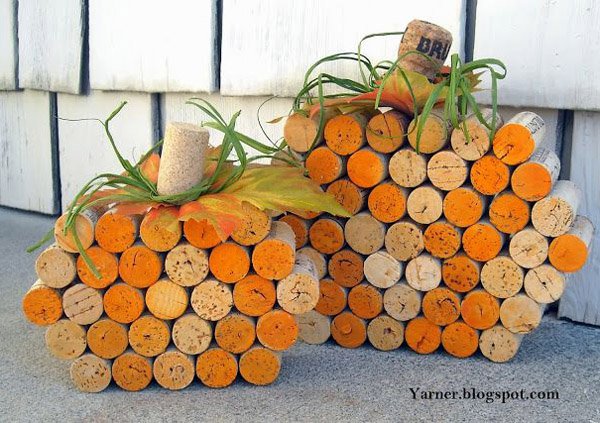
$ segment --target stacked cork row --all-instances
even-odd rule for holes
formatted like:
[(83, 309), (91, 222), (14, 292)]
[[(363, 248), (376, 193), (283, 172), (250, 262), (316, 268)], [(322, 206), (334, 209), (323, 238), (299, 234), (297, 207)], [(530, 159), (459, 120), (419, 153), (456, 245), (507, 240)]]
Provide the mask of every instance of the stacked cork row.
[(46, 345), (55, 357), (73, 361), (70, 369), (72, 381), (81, 391), (98, 392), (106, 388), (112, 380), (124, 390), (137, 391), (146, 388), (153, 379), (162, 387), (173, 390), (185, 388), (197, 378), (208, 387), (218, 388), (230, 385), (239, 375), (250, 384), (265, 385), (277, 379), (281, 366), (280, 353), (293, 345), (298, 338), (298, 326), (293, 315), (308, 312), (316, 306), (319, 296), (319, 285), (314, 264), (308, 256), (295, 252), (294, 232), (285, 223), (275, 221), (267, 214), (247, 204), (246, 220), (225, 243), (220, 240), (214, 228), (205, 221), (191, 220), (174, 225), (140, 216), (124, 216), (111, 211), (89, 210), (78, 217), (77, 230), (86, 252), (102, 276), (97, 278), (77, 251), (72, 238), (63, 234), (66, 216), (59, 218), (55, 227), (55, 244), (41, 253), (36, 262), (38, 280), (23, 298), (23, 313), (34, 324), (47, 326)]
[(395, 110), (328, 114), (322, 137), (312, 146), (318, 131), (318, 119), (296, 114), (287, 120), (283, 134), (291, 150), (304, 155), (308, 175), (336, 198), (353, 216), (347, 220), (323, 215), (304, 220), (291, 215), (281, 218), (295, 231), (297, 248), (314, 258), (320, 280), (320, 299), (314, 311), (298, 316), (301, 339), (314, 344), (325, 342), (330, 336), (343, 347), (354, 348), (368, 341), (382, 351), (399, 348), (404, 342), (415, 352), (428, 355), (441, 347), (455, 357), (469, 357), (479, 349), (483, 355), (494, 362), (506, 362), (516, 354), (523, 336), (539, 326), (545, 306), (559, 299), (565, 287), (565, 273), (578, 271), (585, 262), (593, 230), (590, 221), (577, 213), (581, 193), (571, 181), (559, 180), (560, 160), (552, 150), (544, 147), (545, 122), (532, 112), (519, 113), (502, 126), (502, 118), (488, 110), (481, 111), (488, 124), (495, 119), (499, 128), (490, 142), (490, 129), (472, 115), (455, 130), (438, 110), (427, 117), (418, 146), (416, 121)]

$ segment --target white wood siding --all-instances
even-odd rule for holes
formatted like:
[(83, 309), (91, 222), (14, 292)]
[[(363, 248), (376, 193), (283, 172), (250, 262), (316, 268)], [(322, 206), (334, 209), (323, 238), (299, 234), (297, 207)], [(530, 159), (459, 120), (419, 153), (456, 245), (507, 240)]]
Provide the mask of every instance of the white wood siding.
[(0, 90), (12, 90), (17, 88), (17, 33), (16, 12), (16, 0), (0, 0)]

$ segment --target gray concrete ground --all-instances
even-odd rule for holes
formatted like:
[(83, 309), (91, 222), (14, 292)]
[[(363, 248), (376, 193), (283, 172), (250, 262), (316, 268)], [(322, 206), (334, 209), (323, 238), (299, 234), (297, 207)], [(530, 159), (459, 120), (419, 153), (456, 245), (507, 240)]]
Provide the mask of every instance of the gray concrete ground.
[[(547, 314), (541, 327), (525, 339), (518, 356), (508, 364), (494, 364), (479, 356), (460, 361), (442, 353), (422, 357), (406, 349), (383, 354), (367, 346), (351, 351), (331, 344), (319, 346), (298, 345), (284, 355), (283, 369), (277, 383), (267, 387), (254, 387), (240, 381), (228, 389), (211, 391), (197, 383), (184, 391), (168, 392), (154, 385), (141, 393), (126, 393), (112, 386), (101, 394), (81, 394), (71, 385), (68, 374), (69, 363), (52, 358), (45, 349), (43, 338), (44, 330), (27, 324), (20, 311), (21, 297), (35, 279), (33, 267), (35, 256), (24, 253), (25, 247), (35, 242), (51, 225), (50, 218), (0, 208), (0, 421), (138, 421), (341, 421), (515, 421), (532, 422), (573, 421), (600, 422), (600, 329), (558, 320)], [(479, 391), (523, 390), (528, 391), (557, 390), (559, 400), (516, 400), (487, 402), (482, 399), (414, 399), (409, 388), (436, 391), (475, 389)]]

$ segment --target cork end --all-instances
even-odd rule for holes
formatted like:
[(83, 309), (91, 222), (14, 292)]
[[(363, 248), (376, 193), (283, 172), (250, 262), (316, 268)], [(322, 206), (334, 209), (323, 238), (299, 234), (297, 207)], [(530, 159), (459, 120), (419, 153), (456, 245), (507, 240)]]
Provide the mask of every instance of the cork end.
[(426, 55), (427, 57), (417, 54), (408, 54), (400, 60), (399, 65), (405, 69), (421, 73), (432, 79), (445, 61), (452, 43), (452, 34), (444, 28), (429, 22), (418, 20), (413, 20), (407, 26), (399, 47), (398, 55), (401, 56), (411, 51), (417, 51)]

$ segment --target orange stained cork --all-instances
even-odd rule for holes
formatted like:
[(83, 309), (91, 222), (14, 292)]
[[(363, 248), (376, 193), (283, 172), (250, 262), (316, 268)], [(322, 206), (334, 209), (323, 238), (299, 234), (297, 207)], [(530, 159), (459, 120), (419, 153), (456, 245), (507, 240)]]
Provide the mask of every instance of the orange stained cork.
[[(75, 221), (74, 229), (84, 250), (90, 247), (94, 241), (94, 230), (98, 217), (98, 213), (92, 209), (87, 209), (76, 216)], [(65, 251), (73, 253), (78, 253), (79, 251), (77, 244), (73, 236), (72, 230), (68, 230), (66, 234), (64, 232), (65, 227), (68, 218), (68, 214), (64, 214), (56, 220), (54, 228), (54, 235), (56, 243)]]
[(264, 278), (258, 275), (248, 275), (234, 285), (233, 294), (233, 299), (236, 309), (249, 316), (260, 316), (266, 313), (272, 309), (276, 300), (276, 291), (275, 284), (270, 280)]
[(184, 222), (183, 228), (184, 235), (190, 244), (198, 248), (205, 249), (213, 248), (221, 242), (221, 241), (213, 225), (208, 222), (208, 220), (197, 220), (191, 219)]
[(59, 291), (48, 287), (38, 280), (26, 293), (22, 301), (22, 309), (25, 316), (31, 323), (38, 325), (49, 325), (58, 321), (63, 314), (62, 299)]
[(215, 340), (219, 347), (226, 351), (236, 354), (240, 354), (247, 350), (253, 345), (256, 338), (256, 330), (254, 320), (250, 317), (237, 313), (232, 313), (217, 322), (215, 328), (214, 334)]
[(346, 169), (345, 162), (341, 157), (327, 147), (318, 147), (311, 152), (306, 159), (305, 164), (309, 178), (321, 185), (331, 183), (343, 175)]
[(340, 155), (345, 156), (352, 154), (360, 148), (366, 143), (366, 133), (365, 129), (369, 118), (369, 114), (357, 112), (349, 114), (335, 116), (328, 121), (324, 129), (324, 137), (327, 145), (331, 150)]
[(145, 308), (144, 295), (140, 290), (122, 283), (115, 283), (105, 293), (103, 299), (104, 311), (110, 318), (120, 323), (131, 323), (139, 317)]
[(159, 319), (170, 320), (178, 318), (184, 313), (188, 306), (189, 301), (189, 297), (185, 288), (174, 283), (166, 278), (160, 280), (149, 288), (146, 292), (145, 298), (148, 309), (151, 313)]
[(346, 306), (347, 302), (347, 293), (345, 288), (339, 285), (330, 279), (324, 279), (320, 281), (320, 295), (319, 300), (315, 308), (315, 310), (321, 314), (329, 316), (334, 316), (342, 312)]
[(463, 234), (462, 241), (464, 250), (469, 257), (477, 261), (488, 261), (497, 256), (501, 250), (504, 242), (504, 238), (501, 233), (496, 230), (491, 224), (482, 221), (471, 226), (466, 229)]
[(87, 330), (87, 344), (93, 354), (105, 359), (114, 359), (125, 351), (128, 345), (128, 341), (127, 330), (125, 326), (110, 319), (104, 318), (93, 323)]
[(439, 287), (441, 288), (435, 288), (425, 294), (423, 298), (422, 308), (424, 316), (430, 321), (436, 325), (445, 326), (457, 320), (460, 315), (460, 302), (459, 298), (454, 292), (447, 288)]
[(490, 204), (489, 214), (490, 222), (500, 231), (509, 234), (513, 234), (523, 229), (529, 221), (530, 217), (530, 208), (528, 203), (511, 192), (504, 192), (497, 195)]
[(124, 282), (136, 288), (147, 288), (158, 280), (163, 270), (163, 262), (161, 256), (147, 247), (142, 245), (134, 245), (123, 252), (120, 258), (119, 265), (119, 275)]
[(437, 350), (441, 343), (441, 328), (424, 317), (417, 317), (408, 322), (405, 329), (405, 341), (412, 350), (420, 354), (429, 354)]
[(277, 309), (269, 312), (258, 318), (256, 329), (256, 334), (259, 341), (263, 346), (272, 350), (279, 351), (287, 350), (294, 345), (298, 337), (299, 328), (294, 316), (282, 310)]
[(295, 260), (295, 234), (289, 225), (284, 222), (277, 221), (273, 222), (270, 234), (265, 239), (255, 246), (252, 255), (252, 262), (254, 270), (258, 275), (267, 279), (281, 280), (290, 274), (293, 268)]
[(363, 280), (364, 276), (363, 267), (364, 269), (364, 262), (361, 255), (349, 249), (344, 249), (332, 255), (329, 260), (328, 267), (329, 274), (335, 283), (343, 287), (353, 287), (358, 284)]
[(335, 220), (330, 218), (321, 218), (313, 223), (309, 231), (309, 237), (312, 247), (318, 251), (327, 254), (332, 254), (340, 250), (344, 244), (344, 231), (342, 225)]
[(170, 221), (166, 222), (158, 218), (152, 219), (150, 213), (143, 218), (140, 227), (140, 236), (144, 244), (153, 251), (162, 252), (168, 251), (175, 247), (181, 238), (182, 234), (181, 223), (177, 221), (173, 222)]
[(122, 215), (109, 211), (99, 218), (95, 228), (95, 237), (99, 246), (105, 250), (112, 253), (121, 253), (133, 245), (138, 235), (139, 227), (139, 217)]
[(431, 224), (427, 227), (423, 234), (424, 245), (426, 250), (435, 257), (442, 258), (448, 258), (453, 256), (460, 249), (461, 243), (461, 231), (449, 223), (443, 221), (439, 221)]
[(548, 253), (551, 264), (560, 271), (565, 272), (575, 272), (581, 269), (585, 265), (588, 255), (588, 250), (594, 235), (594, 227), (591, 221), (587, 218), (583, 216), (577, 216), (574, 221), (572, 226), (566, 234), (560, 235), (551, 242)]
[(281, 367), (281, 359), (279, 354), (266, 348), (256, 346), (245, 352), (240, 358), (239, 363), (239, 371), (244, 380), (254, 385), (267, 385), (273, 383), (278, 377)]
[(493, 150), (495, 155), (505, 163), (509, 165), (517, 165), (527, 160), (533, 153), (537, 146), (542, 142), (545, 131), (545, 125), (541, 117), (532, 112), (525, 111), (518, 114), (512, 118), (501, 128), (497, 132), (493, 140)]
[(409, 121), (407, 116), (395, 110), (389, 110), (384, 113), (373, 116), (369, 121), (366, 131), (366, 136), (369, 146), (374, 150), (381, 153), (391, 153), (397, 150), (404, 142)]
[(367, 338), (367, 326), (365, 321), (352, 313), (347, 311), (345, 311), (335, 317), (331, 324), (331, 335), (336, 342), (341, 346), (348, 348), (356, 348), (363, 344)]
[(225, 242), (213, 248), (209, 257), (209, 268), (214, 277), (223, 282), (228, 283), (234, 283), (240, 280), (246, 276), (250, 269), (250, 256), (248, 251), (245, 247), (233, 242)]
[(293, 231), (295, 236), (296, 249), (300, 249), (307, 244), (308, 240), (309, 223), (308, 221), (297, 216), (292, 214), (287, 214), (278, 220), (288, 224)]
[(232, 384), (236, 378), (238, 373), (238, 363), (236, 357), (232, 354), (219, 348), (211, 348), (198, 356), (196, 363), (196, 373), (201, 382), (205, 385), (211, 388), (223, 388)]
[(540, 148), (534, 152), (530, 160), (519, 165), (513, 172), (511, 178), (511, 185), (513, 192), (521, 198), (528, 201), (537, 201), (547, 196), (551, 191), (554, 184), (557, 180), (559, 176), (561, 166), (559, 157), (551, 150)]
[(97, 278), (90, 269), (81, 255), (77, 258), (77, 272), (80, 279), (83, 283), (93, 288), (100, 289), (106, 288), (114, 282), (118, 276), (118, 261), (116, 255), (105, 250), (97, 246), (92, 246), (86, 250), (87, 255), (94, 264), (101, 276), (101, 278)]
[(151, 363), (149, 359), (141, 356), (132, 352), (126, 352), (115, 359), (112, 365), (112, 376), (116, 384), (123, 390), (135, 392), (145, 389), (150, 383), (153, 377)]
[(352, 154), (348, 160), (347, 168), (348, 176), (353, 183), (360, 187), (365, 188), (373, 187), (383, 181), (388, 175), (388, 169), (386, 157), (368, 148), (364, 148)]
[(460, 293), (464, 293), (472, 290), (477, 285), (479, 281), (480, 265), (464, 254), (460, 253), (450, 258), (445, 260), (442, 266), (442, 278), (445, 284), (452, 290)]
[(353, 313), (360, 318), (371, 319), (380, 314), (383, 309), (383, 295), (379, 289), (367, 283), (363, 283), (351, 289), (348, 295), (348, 306)]
[(508, 166), (492, 155), (487, 155), (474, 162), (473, 166), (471, 167), (470, 176), (471, 183), (477, 191), (485, 195), (494, 195), (502, 191), (508, 186), (510, 177), (510, 171)]
[(347, 179), (340, 179), (333, 182), (327, 187), (326, 192), (334, 196), (338, 203), (347, 210), (350, 214), (354, 215), (363, 209), (365, 202), (365, 191)]
[(241, 245), (247, 246), (254, 245), (263, 240), (269, 233), (271, 226), (271, 217), (266, 212), (259, 209), (255, 206), (247, 202), (242, 202), (242, 208), (245, 214), (240, 225), (235, 229), (231, 235), (232, 240)]
[(444, 328), (441, 337), (442, 345), (445, 351), (451, 355), (458, 358), (465, 358), (473, 355), (477, 351), (479, 343), (479, 335), (477, 331), (461, 321), (450, 324)]
[(368, 199), (368, 208), (372, 215), (378, 220), (385, 223), (390, 223), (395, 222), (403, 217), (406, 212), (406, 201), (408, 194), (407, 190), (401, 187), (392, 181), (388, 181), (374, 187), (370, 193)]
[(464, 186), (448, 192), (443, 201), (443, 212), (446, 219), (451, 223), (456, 226), (463, 228), (470, 226), (478, 222), (483, 215), (485, 208), (485, 198), (472, 188)]
[(500, 304), (499, 300), (489, 293), (482, 289), (478, 289), (466, 294), (461, 303), (461, 316), (465, 323), (475, 329), (483, 330), (493, 327), (497, 322), (499, 318)]
[(146, 357), (155, 357), (165, 352), (170, 342), (171, 331), (169, 325), (165, 321), (150, 315), (144, 315), (131, 324), (128, 335), (130, 345), (136, 353)]

